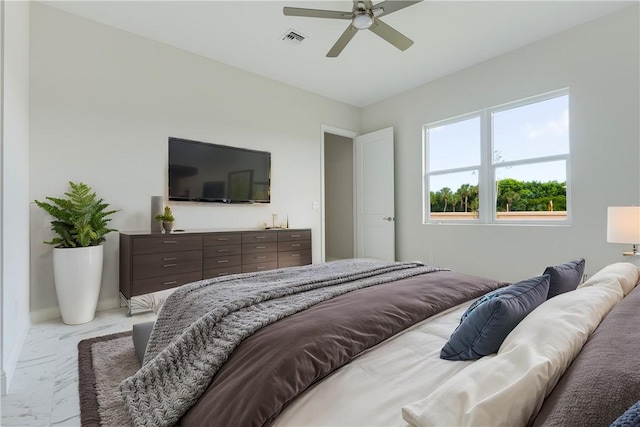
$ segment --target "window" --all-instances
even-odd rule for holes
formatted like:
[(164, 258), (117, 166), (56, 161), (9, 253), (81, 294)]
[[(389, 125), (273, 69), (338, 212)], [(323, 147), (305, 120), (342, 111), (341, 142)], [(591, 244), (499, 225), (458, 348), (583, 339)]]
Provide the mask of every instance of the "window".
[(570, 156), (569, 131), (569, 91), (562, 90), (424, 126), (424, 222), (535, 223), (569, 223), (569, 178)]

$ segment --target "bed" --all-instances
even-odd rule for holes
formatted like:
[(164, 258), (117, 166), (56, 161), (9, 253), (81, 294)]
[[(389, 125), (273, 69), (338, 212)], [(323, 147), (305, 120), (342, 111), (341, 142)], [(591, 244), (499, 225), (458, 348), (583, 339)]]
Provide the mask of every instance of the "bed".
[[(506, 283), (411, 263), (382, 263), (364, 260), (350, 261), (246, 275), (192, 284), (178, 290), (168, 299), (150, 333), (141, 370), (120, 385), (125, 404), (135, 424), (200, 426), (259, 425), (289, 426), (388, 425), (608, 425), (640, 398), (640, 338), (630, 319), (636, 318), (640, 292), (634, 290), (640, 276), (640, 268), (628, 263), (610, 264), (587, 281), (551, 295), (550, 283), (562, 268), (510, 286)], [(512, 320), (495, 321), (498, 311), (482, 319), (485, 307), (505, 307), (505, 297), (521, 313), (491, 354), (481, 346), (486, 336), (466, 336), (467, 318), (492, 322), (470, 328), (483, 335), (494, 325), (501, 329)], [(513, 298), (514, 289), (526, 289), (519, 294), (539, 301), (524, 311), (522, 300)], [(448, 345), (454, 357), (467, 360), (446, 360), (441, 357)], [(453, 336), (457, 334), (465, 351), (459, 350)], [(573, 268), (572, 275), (582, 277), (580, 269)]]

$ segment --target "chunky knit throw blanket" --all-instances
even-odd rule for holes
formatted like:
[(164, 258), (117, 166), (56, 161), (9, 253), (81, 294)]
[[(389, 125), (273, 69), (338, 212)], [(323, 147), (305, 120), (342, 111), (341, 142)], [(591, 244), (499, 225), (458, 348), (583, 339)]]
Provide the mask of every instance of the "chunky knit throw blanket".
[(236, 347), (246, 338), (264, 326), (336, 296), (355, 290), (442, 269), (415, 263), (387, 263), (358, 259), (205, 280), (181, 287), (169, 296), (158, 316), (147, 347), (143, 365), (138, 372), (121, 383), (120, 390), (133, 423), (137, 426), (172, 426), (194, 404), (207, 388), (213, 377)]

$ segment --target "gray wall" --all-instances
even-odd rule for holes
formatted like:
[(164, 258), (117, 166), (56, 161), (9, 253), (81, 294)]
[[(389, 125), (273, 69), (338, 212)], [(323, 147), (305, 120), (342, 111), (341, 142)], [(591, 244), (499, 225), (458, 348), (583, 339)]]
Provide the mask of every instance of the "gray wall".
[[(312, 228), (314, 263), (320, 260), (321, 210), (312, 207), (321, 201), (320, 130), (322, 125), (359, 130), (359, 109), (174, 48), (33, 2), (31, 10), (31, 110), (30, 197), (38, 200), (48, 195), (61, 195), (67, 188), (67, 181), (83, 181), (120, 212), (114, 216), (112, 225), (119, 230), (141, 230), (149, 228), (150, 196), (166, 194), (167, 185), (167, 137), (172, 136), (272, 152), (272, 202), (267, 205), (235, 205), (172, 203), (176, 229), (260, 228), (275, 212), (283, 223), (288, 214), (290, 227)], [(31, 308), (36, 319), (58, 316), (52, 269), (52, 248), (40, 242), (50, 238), (49, 219), (39, 208), (31, 209)], [(112, 233), (105, 244), (105, 261), (99, 309), (118, 305), (118, 235)]]
[(354, 255), (354, 205), (353, 158), (353, 139), (331, 134), (325, 133), (324, 141), (325, 147), (325, 226), (325, 244), (326, 260), (352, 258)]
[[(370, 106), (362, 110), (362, 131), (367, 132), (390, 126), (395, 128), (397, 257), (401, 260), (428, 260), (429, 253), (433, 254), (435, 264), (449, 267), (459, 271), (513, 281), (541, 273), (546, 266), (579, 257), (586, 257), (586, 271), (591, 274), (608, 263), (624, 260), (621, 253), (625, 246), (606, 243), (606, 206), (639, 204), (640, 200), (639, 63), (639, 17), (638, 5), (614, 14), (588, 23)], [(422, 225), (422, 125), (554, 90), (570, 87), (571, 176), (573, 217), (571, 226), (469, 225)]]

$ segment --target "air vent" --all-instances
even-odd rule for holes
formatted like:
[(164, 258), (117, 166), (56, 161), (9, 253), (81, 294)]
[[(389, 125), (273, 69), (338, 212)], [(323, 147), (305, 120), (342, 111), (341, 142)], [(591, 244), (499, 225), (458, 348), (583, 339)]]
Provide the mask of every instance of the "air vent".
[(298, 32), (291, 29), (290, 28), (281, 38), (281, 40), (283, 40), (291, 44), (296, 45), (300, 44), (301, 42), (307, 38), (307, 37)]

